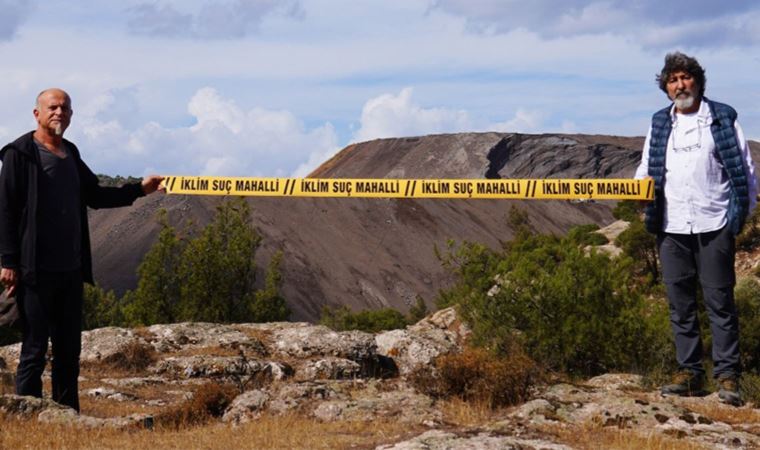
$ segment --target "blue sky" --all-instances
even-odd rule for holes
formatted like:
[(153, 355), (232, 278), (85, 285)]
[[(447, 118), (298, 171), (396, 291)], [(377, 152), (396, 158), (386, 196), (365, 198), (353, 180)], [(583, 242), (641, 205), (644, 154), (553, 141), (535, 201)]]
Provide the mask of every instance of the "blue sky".
[(707, 70), (707, 96), (734, 105), (749, 139), (760, 139), (760, 7), (753, 1), (710, 2), (537, 0), (532, 2), (505, 0), (219, 0), (127, 0), (108, 2), (92, 0), (0, 0), (0, 99), (0, 141), (5, 142), (34, 127), (32, 112), (35, 95), (51, 85), (64, 88), (73, 96), (74, 120), (66, 136), (77, 143), (92, 170), (103, 173), (141, 175), (148, 173), (247, 176), (302, 176), (349, 143), (385, 137), (461, 131), (552, 132), (630, 135), (644, 135), (652, 112), (668, 103), (653, 81), (667, 51), (680, 50), (696, 56)]

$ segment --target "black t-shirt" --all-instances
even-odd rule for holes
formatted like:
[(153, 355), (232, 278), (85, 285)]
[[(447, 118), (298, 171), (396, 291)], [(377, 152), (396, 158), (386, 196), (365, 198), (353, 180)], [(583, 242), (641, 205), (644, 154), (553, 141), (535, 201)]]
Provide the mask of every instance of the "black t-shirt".
[(39, 270), (55, 272), (75, 270), (81, 267), (81, 218), (80, 214), (81, 202), (80, 182), (76, 163), (73, 156), (63, 148), (66, 156), (61, 158), (50, 152), (39, 142), (35, 141), (39, 151), (42, 173), (39, 179), (38, 199), (37, 236), (37, 265)]

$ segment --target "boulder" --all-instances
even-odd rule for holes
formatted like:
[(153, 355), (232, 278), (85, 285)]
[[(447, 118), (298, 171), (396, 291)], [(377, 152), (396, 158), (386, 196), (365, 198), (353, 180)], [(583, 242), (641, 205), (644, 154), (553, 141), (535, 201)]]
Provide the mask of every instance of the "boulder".
[(43, 398), (38, 398), (27, 396), (22, 396), (11, 394), (0, 395), (0, 412), (12, 416), (26, 418), (30, 418), (36, 416), (41, 412), (48, 409), (57, 410), (69, 410), (76, 415), (76, 411), (68, 407), (56, 403), (49, 399)]
[(442, 418), (441, 413), (434, 406), (434, 401), (425, 395), (419, 394), (411, 388), (404, 385), (397, 385), (395, 390), (385, 391), (374, 390), (371, 385), (362, 390), (353, 392), (350, 399), (330, 400), (318, 403), (312, 413), (314, 417), (322, 421), (329, 422), (341, 420), (350, 420), (371, 421), (381, 417), (392, 418), (402, 423), (426, 424), (435, 423), (440, 423)]
[(250, 421), (259, 417), (270, 397), (266, 391), (255, 389), (257, 390), (248, 391), (236, 397), (225, 412), (222, 418), (222, 422), (242, 423)]
[(393, 444), (378, 446), (376, 450), (470, 450), (474, 449), (485, 450), (573, 450), (570, 447), (543, 439), (529, 439), (512, 436), (506, 436), (483, 432), (475, 434), (471, 433), (458, 433), (440, 430), (431, 430), (409, 440)]
[(354, 382), (327, 381), (308, 381), (306, 382), (292, 383), (280, 385), (277, 390), (272, 392), (272, 397), (268, 405), (269, 411), (277, 413), (284, 413), (288, 411), (294, 410), (308, 404), (316, 403), (327, 400), (346, 399), (350, 397), (350, 391), (357, 386)]
[(362, 368), (360, 364), (352, 360), (341, 358), (330, 357), (307, 362), (299, 372), (299, 378), (310, 380), (325, 379), (350, 379), (359, 378), (362, 373)]
[(235, 325), (231, 325), (197, 322), (199, 323), (187, 323), (153, 325), (145, 329), (149, 337), (149, 341), (158, 352), (163, 353), (190, 349), (211, 348), (227, 348), (238, 349), (262, 356), (266, 355), (266, 349), (261, 341), (242, 331)]
[(140, 337), (131, 329), (115, 327), (107, 327), (98, 329), (82, 332), (82, 349), (80, 359), (83, 363), (89, 363), (112, 359), (121, 355), (127, 346), (138, 343), (147, 344), (145, 340)]
[(430, 364), (438, 355), (461, 351), (464, 342), (470, 333), (469, 328), (462, 322), (458, 318), (454, 308), (447, 308), (437, 312), (413, 325), (401, 330), (393, 330), (377, 334), (375, 340), (380, 355), (393, 359), (401, 375), (407, 375), (419, 367)]
[(250, 360), (238, 357), (216, 356), (197, 355), (182, 357), (167, 357), (148, 368), (153, 373), (172, 378), (208, 378), (231, 377), (253, 376), (264, 372), (267, 366), (265, 362), (254, 360)]
[(374, 359), (377, 353), (377, 349), (373, 334), (357, 331), (335, 332), (324, 326), (307, 326), (287, 328), (273, 331), (271, 337), (272, 341), (271, 346), (272, 350), (279, 354), (297, 358), (323, 357), (328, 356), (347, 359), (361, 364), (367, 361)]

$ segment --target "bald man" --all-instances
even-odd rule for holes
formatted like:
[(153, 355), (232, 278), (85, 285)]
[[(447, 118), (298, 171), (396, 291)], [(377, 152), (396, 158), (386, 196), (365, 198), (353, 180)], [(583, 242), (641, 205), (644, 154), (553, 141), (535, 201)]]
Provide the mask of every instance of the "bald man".
[(42, 377), (49, 338), (52, 343), (52, 400), (79, 411), (78, 382), (81, 339), (83, 282), (93, 282), (87, 215), (87, 207), (106, 208), (130, 205), (138, 198), (156, 191), (163, 178), (159, 176), (148, 176), (140, 182), (119, 187), (100, 187), (98, 179), (82, 160), (76, 146), (63, 138), (73, 114), (70, 96), (60, 88), (43, 90), (38, 96), (33, 113), (37, 123), (36, 130), (26, 133), (0, 150), (0, 266), (0, 281), (10, 295), (16, 295), (21, 318), (22, 345), (16, 380), (16, 390), (19, 395), (42, 396)]

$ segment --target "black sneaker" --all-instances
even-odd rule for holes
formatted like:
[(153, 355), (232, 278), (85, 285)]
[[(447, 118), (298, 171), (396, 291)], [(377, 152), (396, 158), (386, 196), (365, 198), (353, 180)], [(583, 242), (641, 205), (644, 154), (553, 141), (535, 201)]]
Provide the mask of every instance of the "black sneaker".
[(676, 373), (673, 377), (671, 383), (666, 385), (661, 388), (661, 395), (690, 396), (702, 394), (705, 380), (704, 374), (693, 372), (688, 370), (684, 370)]
[(722, 403), (728, 404), (734, 406), (742, 406), (744, 403), (742, 396), (739, 389), (738, 377), (734, 375), (726, 375), (718, 378), (717, 382), (719, 389), (718, 396)]

